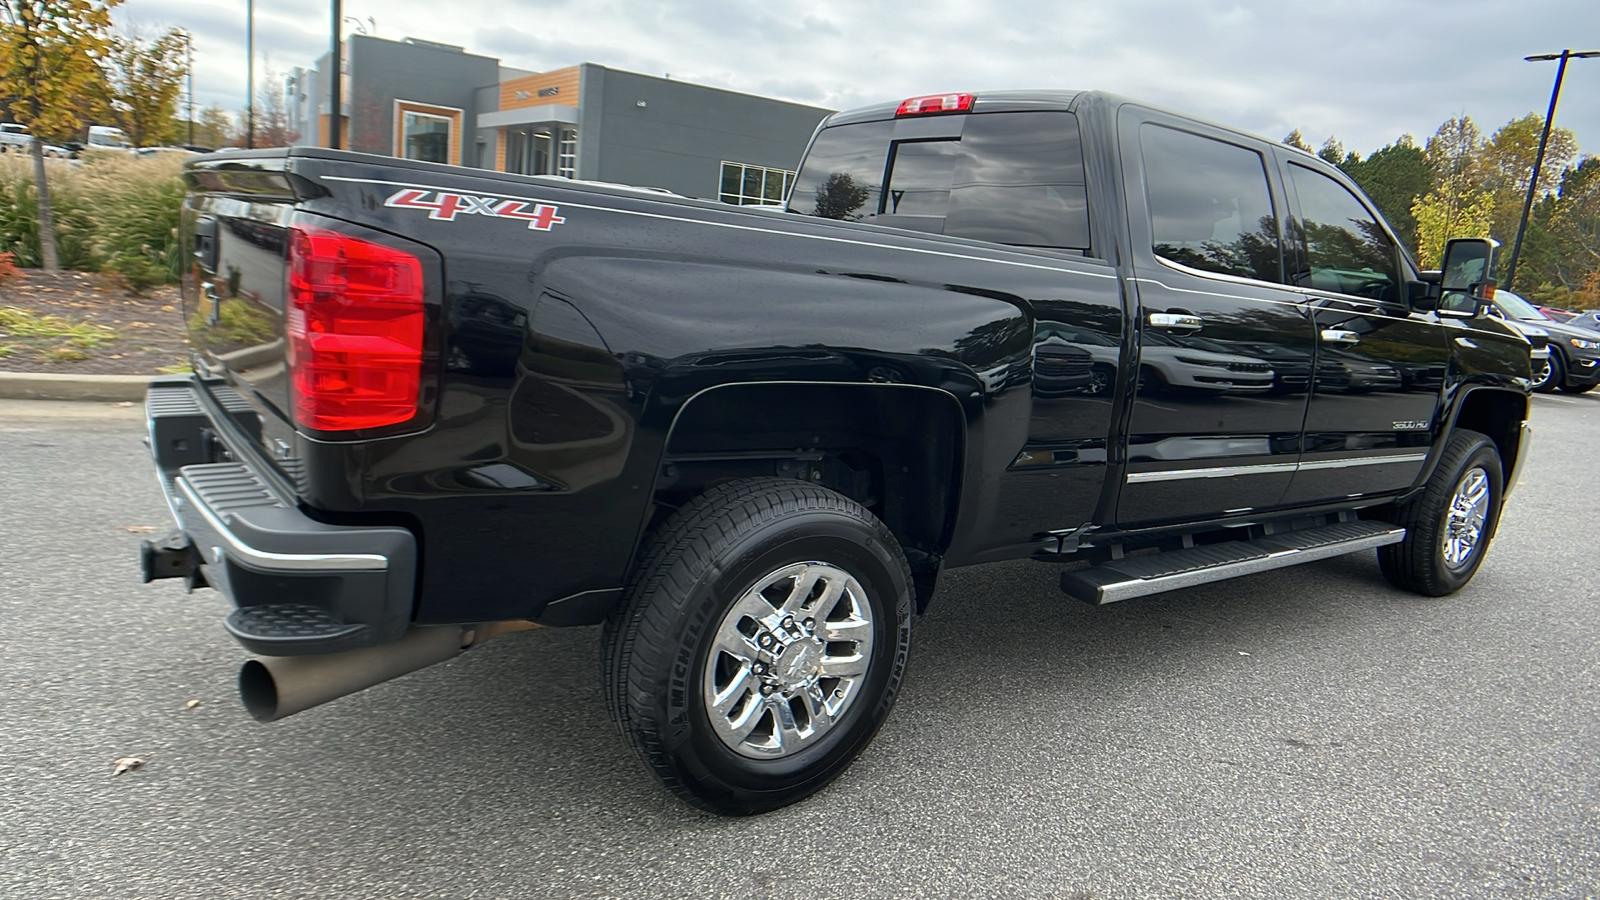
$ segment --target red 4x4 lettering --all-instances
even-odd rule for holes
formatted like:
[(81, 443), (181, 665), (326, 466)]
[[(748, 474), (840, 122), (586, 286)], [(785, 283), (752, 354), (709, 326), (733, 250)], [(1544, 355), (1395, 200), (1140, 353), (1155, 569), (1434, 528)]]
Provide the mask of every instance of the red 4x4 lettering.
[[(565, 222), (557, 206), (535, 203), (530, 210), (528, 201), (507, 200), (446, 192), (434, 192), (422, 189), (408, 188), (393, 193), (385, 202), (387, 207), (422, 209), (429, 210), (429, 218), (442, 221), (455, 221), (457, 215), (479, 215), (527, 221), (529, 230), (549, 231), (555, 226)], [(437, 199), (430, 201), (425, 199), (431, 192)]]

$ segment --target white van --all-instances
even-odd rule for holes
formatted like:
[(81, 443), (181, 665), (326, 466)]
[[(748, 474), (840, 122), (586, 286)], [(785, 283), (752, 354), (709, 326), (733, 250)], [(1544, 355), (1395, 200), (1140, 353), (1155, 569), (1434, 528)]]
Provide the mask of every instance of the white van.
[(133, 149), (124, 132), (119, 128), (107, 126), (89, 126), (88, 131), (87, 149), (114, 150), (121, 150), (125, 151)]

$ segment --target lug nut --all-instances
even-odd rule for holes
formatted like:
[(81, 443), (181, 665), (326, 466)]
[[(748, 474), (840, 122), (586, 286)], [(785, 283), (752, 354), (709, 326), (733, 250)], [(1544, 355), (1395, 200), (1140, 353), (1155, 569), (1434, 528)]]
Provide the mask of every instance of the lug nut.
[(804, 622), (804, 627), (807, 632), (814, 631), (816, 626), (815, 618), (807, 618)]
[(752, 670), (756, 675), (761, 676), (767, 674), (768, 668), (765, 663), (757, 662), (752, 665)]
[(793, 616), (788, 616), (783, 620), (782, 624), (785, 629), (790, 630), (794, 629), (795, 625), (795, 620)]
[(775, 685), (768, 683), (761, 685), (761, 692), (763, 696), (770, 696), (775, 690)]
[(770, 634), (764, 633), (758, 637), (758, 644), (765, 649), (769, 649), (774, 645), (775, 639)]

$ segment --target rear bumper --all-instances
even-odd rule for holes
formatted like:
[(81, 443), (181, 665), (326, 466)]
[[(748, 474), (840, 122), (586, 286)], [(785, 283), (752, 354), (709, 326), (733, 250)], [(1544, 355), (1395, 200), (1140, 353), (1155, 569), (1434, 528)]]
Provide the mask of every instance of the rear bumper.
[(253, 450), (226, 412), (192, 376), (152, 380), (146, 402), (151, 447), (159, 479), (176, 525), (193, 548), (194, 561), (205, 581), (235, 604), (224, 625), (250, 652), (281, 656), (337, 652), (393, 640), (403, 635), (411, 619), (417, 564), (416, 540), (409, 530), (390, 526), (360, 527), (332, 525), (315, 520), (298, 507), (293, 497), (255, 467)]

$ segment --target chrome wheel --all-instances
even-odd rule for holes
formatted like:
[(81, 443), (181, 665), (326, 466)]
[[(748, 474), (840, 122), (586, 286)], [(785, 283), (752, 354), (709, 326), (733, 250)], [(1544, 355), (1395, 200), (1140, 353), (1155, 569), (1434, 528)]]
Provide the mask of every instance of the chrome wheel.
[(860, 693), (871, 657), (874, 627), (870, 603), (859, 581), (842, 569), (819, 561), (789, 565), (759, 579), (729, 610), (716, 629), (703, 680), (703, 699), (714, 732), (728, 748), (743, 756), (767, 760), (792, 755), (824, 736), (839, 722)]
[(1552, 379), (1553, 370), (1549, 357), (1538, 362), (1533, 370), (1532, 387), (1536, 390), (1547, 387)]
[(1478, 548), (1489, 509), (1490, 485), (1487, 473), (1481, 468), (1473, 468), (1464, 473), (1457, 485), (1446, 514), (1446, 537), (1443, 549), (1444, 559), (1449, 568), (1460, 569), (1467, 565)]

